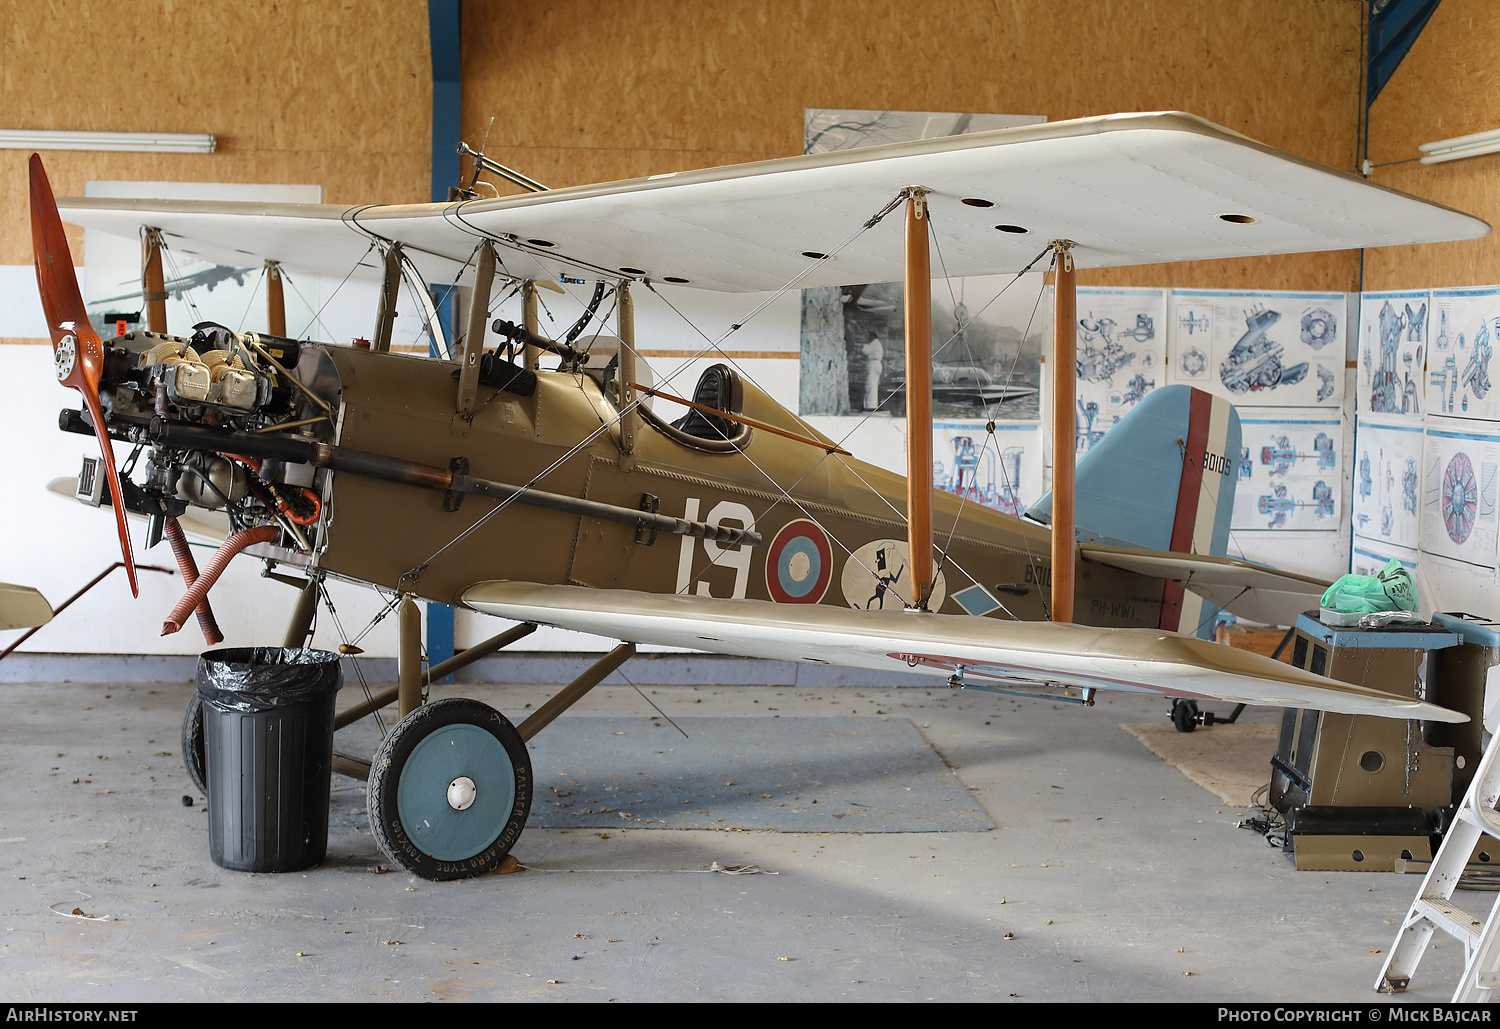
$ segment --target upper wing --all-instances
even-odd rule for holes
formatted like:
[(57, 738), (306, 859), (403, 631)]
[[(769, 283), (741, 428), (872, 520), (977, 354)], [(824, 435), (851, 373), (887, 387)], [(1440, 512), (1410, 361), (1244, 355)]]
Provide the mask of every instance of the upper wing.
[(1115, 115), (666, 175), (461, 204), (349, 207), (310, 205), (64, 199), (60, 204), (70, 222), (134, 237), (142, 223), (163, 229), (175, 247), (225, 265), (243, 265), (247, 255), (278, 260), (289, 268), (342, 275), (359, 263), (373, 276), (379, 265), (367, 255), (375, 238), (399, 240), (446, 282), (467, 262), (481, 236), (500, 240), (505, 271), (523, 278), (551, 278), (561, 272), (607, 277), (629, 275), (726, 291), (771, 290), (795, 279), (804, 287), (890, 281), (902, 277), (899, 218), (859, 231), (907, 185), (928, 188), (934, 238), (948, 276), (1017, 272), (1054, 239), (1075, 240), (1074, 260), (1082, 268), (1343, 249), (1475, 238), (1488, 234), (1486, 222), (1271, 148), (1189, 114)]
[(1167, 552), (1094, 544), (1080, 544), (1080, 553), (1085, 560), (1158, 578), (1181, 581), (1185, 587), (1217, 606), (1252, 621), (1274, 625), (1289, 625), (1299, 613), (1316, 607), (1330, 583), (1325, 580), (1284, 571), (1237, 558)]
[(1255, 654), (1167, 632), (898, 612), (863, 612), (822, 605), (779, 605), (767, 601), (730, 600), (500, 581), (479, 583), (463, 593), (462, 602), (476, 610), (512, 619), (567, 628), (633, 642), (670, 645), (741, 656), (817, 662), (885, 670), (911, 670), (946, 675), (961, 668), (966, 676), (1003, 680), (1021, 684), (1119, 690), (1394, 717), (1463, 722), (1467, 716), (1428, 704), (1325, 678)]

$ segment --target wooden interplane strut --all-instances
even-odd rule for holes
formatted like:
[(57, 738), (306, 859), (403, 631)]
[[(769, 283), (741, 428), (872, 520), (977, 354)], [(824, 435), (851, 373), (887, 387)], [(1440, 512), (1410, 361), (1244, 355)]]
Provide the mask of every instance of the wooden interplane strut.
[(1052, 592), (1051, 621), (1073, 622), (1075, 586), (1075, 533), (1076, 381), (1076, 274), (1071, 254), (1072, 241), (1056, 240), (1051, 243), (1056, 255), (1054, 276), (1052, 442), (1053, 451), (1052, 530), (1051, 542)]

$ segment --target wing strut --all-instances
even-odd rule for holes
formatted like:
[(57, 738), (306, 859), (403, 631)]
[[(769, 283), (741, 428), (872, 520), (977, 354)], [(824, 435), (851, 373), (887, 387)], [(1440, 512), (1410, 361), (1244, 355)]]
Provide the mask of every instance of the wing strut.
[(264, 265), (267, 283), (267, 313), (268, 335), (284, 337), (287, 335), (284, 295), (284, 288), (280, 264), (272, 260), (266, 260)]
[(1073, 622), (1076, 555), (1074, 496), (1076, 444), (1076, 272), (1071, 254), (1072, 240), (1053, 240), (1051, 246), (1055, 252), (1053, 332), (1053, 422), (1052, 427), (1053, 471), (1051, 559), (1052, 569), (1051, 621)]
[(929, 191), (920, 187), (909, 187), (905, 213), (904, 253), (905, 257), (905, 364), (906, 372), (908, 549), (912, 588), (911, 606), (927, 611), (933, 584), (933, 483), (931, 314), (931, 280), (926, 195)]
[(160, 230), (148, 227), (143, 232), (142, 283), (142, 296), (145, 303), (148, 330), (153, 332), (165, 334), (167, 330), (166, 307), (167, 294), (165, 290), (162, 256), (162, 243)]

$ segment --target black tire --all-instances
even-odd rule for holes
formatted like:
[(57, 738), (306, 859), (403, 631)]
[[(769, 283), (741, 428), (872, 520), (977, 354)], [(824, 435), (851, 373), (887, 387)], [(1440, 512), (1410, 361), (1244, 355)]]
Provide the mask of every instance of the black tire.
[(1178, 699), (1173, 701), (1171, 719), (1178, 731), (1184, 733), (1193, 732), (1197, 726), (1198, 709), (1195, 701)]
[(194, 690), (185, 710), (181, 726), (180, 747), (185, 768), (190, 779), (200, 796), (207, 798), (205, 745), (201, 696)]
[[(382, 851), (396, 865), (425, 879), (447, 881), (480, 875), (496, 867), (518, 840), (528, 816), (533, 786), (531, 766), (526, 748), (514, 726), (499, 712), (476, 700), (448, 697), (420, 707), (398, 723), (374, 755), (367, 791), (371, 829)], [(462, 808), (450, 800), (464, 778), (472, 795)]]

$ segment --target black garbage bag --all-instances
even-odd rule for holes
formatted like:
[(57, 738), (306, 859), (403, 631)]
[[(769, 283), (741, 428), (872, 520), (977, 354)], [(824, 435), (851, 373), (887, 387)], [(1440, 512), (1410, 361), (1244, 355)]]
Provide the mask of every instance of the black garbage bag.
[(342, 685), (340, 655), (327, 652), (307, 649), (259, 647), (255, 648), (226, 648), (205, 652), (200, 656), (196, 680), (198, 693), (207, 701), (224, 709), (250, 713), (266, 711), (299, 703), (314, 703), (331, 698)]

